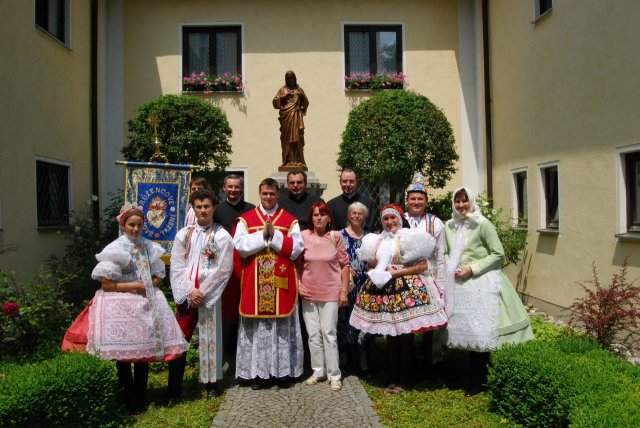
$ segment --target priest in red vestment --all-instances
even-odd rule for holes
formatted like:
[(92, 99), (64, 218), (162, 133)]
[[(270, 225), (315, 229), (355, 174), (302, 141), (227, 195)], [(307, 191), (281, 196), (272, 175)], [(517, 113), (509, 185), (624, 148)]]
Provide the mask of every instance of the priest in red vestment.
[(297, 298), (298, 278), (292, 262), (302, 253), (304, 246), (296, 218), (278, 206), (277, 202), (280, 196), (279, 187), (275, 180), (268, 178), (259, 184), (260, 203), (258, 207), (243, 214), (237, 220), (233, 242), (242, 259), (241, 295), (239, 309), (240, 317), (236, 361), (236, 378), (252, 381), (252, 389), (261, 389), (270, 378), (274, 378), (280, 387), (289, 387), (293, 378), (300, 377), (303, 369), (303, 347), (298, 316)]

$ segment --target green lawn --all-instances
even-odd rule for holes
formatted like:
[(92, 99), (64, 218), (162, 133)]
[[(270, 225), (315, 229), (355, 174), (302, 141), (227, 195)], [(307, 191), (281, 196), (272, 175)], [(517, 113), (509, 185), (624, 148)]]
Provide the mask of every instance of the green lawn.
[(405, 428), (416, 427), (448, 427), (475, 427), (479, 428), (492, 427), (512, 427), (517, 426), (507, 420), (489, 412), (489, 399), (486, 393), (482, 393), (470, 398), (465, 398), (463, 389), (450, 389), (445, 385), (429, 382), (421, 383), (399, 395), (391, 395), (384, 392), (384, 388), (363, 381), (364, 387), (372, 401), (381, 423), (386, 427), (400, 427)]

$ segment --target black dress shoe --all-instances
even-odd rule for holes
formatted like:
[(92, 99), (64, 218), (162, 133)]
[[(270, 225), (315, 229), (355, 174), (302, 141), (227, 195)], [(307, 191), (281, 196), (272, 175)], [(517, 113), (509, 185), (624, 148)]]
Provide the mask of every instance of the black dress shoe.
[(294, 383), (293, 384), (293, 380), (288, 376), (284, 376), (286, 377), (278, 378), (276, 382), (278, 387), (281, 389), (288, 389), (292, 387)]
[(257, 378), (256, 380), (255, 378), (251, 384), (251, 389), (254, 390), (259, 390), (263, 388), (264, 386), (264, 381), (261, 379)]

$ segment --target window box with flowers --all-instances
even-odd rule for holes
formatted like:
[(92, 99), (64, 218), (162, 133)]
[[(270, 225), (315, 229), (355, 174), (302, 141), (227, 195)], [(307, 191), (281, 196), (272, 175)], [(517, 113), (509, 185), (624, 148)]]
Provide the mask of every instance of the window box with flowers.
[(345, 90), (348, 91), (375, 90), (398, 89), (404, 89), (406, 82), (406, 74), (401, 72), (399, 73), (391, 73), (377, 74), (373, 75), (368, 73), (354, 73), (349, 76), (344, 76), (345, 84)]
[(192, 71), (191, 75), (185, 76), (182, 83), (182, 92), (202, 92), (206, 94), (216, 92), (242, 92), (244, 89), (244, 84), (241, 75), (234, 75), (230, 73), (226, 73), (222, 75), (208, 75), (204, 72), (197, 73)]

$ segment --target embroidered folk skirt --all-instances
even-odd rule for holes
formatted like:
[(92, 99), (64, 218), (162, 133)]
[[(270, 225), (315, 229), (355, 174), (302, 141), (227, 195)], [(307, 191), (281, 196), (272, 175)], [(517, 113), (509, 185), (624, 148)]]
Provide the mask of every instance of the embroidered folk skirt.
[[(350, 320), (350, 324), (362, 331), (368, 333), (394, 336), (439, 328), (447, 325), (447, 317), (444, 311), (444, 304), (440, 291), (431, 276), (417, 275), (406, 275), (391, 280), (380, 289), (368, 278), (357, 296)], [(402, 266), (392, 266), (392, 268), (399, 268)]]

